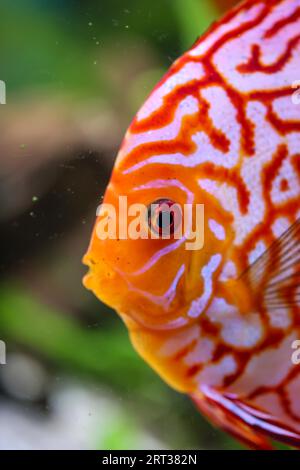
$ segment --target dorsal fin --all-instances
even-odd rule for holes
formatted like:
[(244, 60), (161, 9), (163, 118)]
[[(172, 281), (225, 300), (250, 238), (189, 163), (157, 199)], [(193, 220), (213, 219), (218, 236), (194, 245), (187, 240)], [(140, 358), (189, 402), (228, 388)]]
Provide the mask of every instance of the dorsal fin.
[(288, 307), (300, 307), (300, 218), (285, 232), (242, 274), (240, 278), (248, 281), (253, 289), (261, 298), (265, 307), (269, 309), (274, 309)]

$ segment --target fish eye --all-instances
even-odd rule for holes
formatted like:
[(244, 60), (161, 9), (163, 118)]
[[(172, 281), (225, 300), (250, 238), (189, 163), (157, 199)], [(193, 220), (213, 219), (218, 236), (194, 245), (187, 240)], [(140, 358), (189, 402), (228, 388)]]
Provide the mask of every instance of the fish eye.
[(148, 226), (151, 231), (156, 235), (166, 238), (170, 235), (173, 235), (176, 229), (181, 221), (181, 211), (180, 206), (170, 199), (165, 198), (161, 198), (151, 203), (148, 207), (147, 214)]

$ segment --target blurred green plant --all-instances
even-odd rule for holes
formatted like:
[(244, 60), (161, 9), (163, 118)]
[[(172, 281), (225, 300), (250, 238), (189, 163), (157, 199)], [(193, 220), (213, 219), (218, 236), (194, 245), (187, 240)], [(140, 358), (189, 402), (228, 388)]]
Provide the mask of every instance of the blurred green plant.
[(2, 78), (7, 82), (9, 93), (26, 91), (27, 93), (37, 88), (42, 92), (43, 88), (64, 94), (76, 93), (85, 96), (93, 95), (105, 86), (100, 76), (95, 74), (91, 46), (88, 51), (82, 39), (74, 41), (74, 37), (64, 27), (64, 22), (53, 12), (48, 10), (46, 15), (42, 10), (36, 9), (32, 3), (17, 5), (13, 3), (5, 3), (1, 6), (0, 33), (1, 43), (0, 48), (1, 52)]
[(192, 45), (196, 40), (208, 27), (212, 22), (218, 18), (218, 11), (214, 3), (210, 0), (174, 0), (174, 6), (178, 22), (180, 38), (183, 49), (184, 50), (192, 46)]
[[(85, 329), (72, 318), (57, 312), (36, 300), (20, 288), (9, 286), (3, 286), (0, 290), (0, 337), (8, 343), (12, 342), (28, 348), (43, 357), (68, 370), (75, 370), (84, 374), (105, 379), (114, 386), (122, 389), (125, 385), (122, 375), (117, 372), (121, 363), (123, 372), (126, 376), (129, 383), (134, 381), (137, 387), (142, 387), (150, 381), (157, 381), (154, 373), (143, 365), (142, 361), (128, 344), (128, 339), (125, 329)], [(114, 351), (110, 355), (109, 351)], [(113, 369), (116, 373), (112, 373)]]
[[(8, 352), (17, 347), (29, 351), (59, 371), (73, 375), (77, 378), (88, 378), (110, 387), (131, 403), (130, 408), (138, 416), (145, 412), (150, 414), (154, 426), (165, 435), (170, 435), (174, 429), (173, 445), (182, 448), (197, 448), (197, 433), (206, 442), (205, 447), (218, 445), (223, 448), (237, 448), (239, 444), (218, 430), (213, 430), (195, 409), (187, 398), (170, 389), (138, 356), (130, 345), (125, 328), (99, 328), (93, 329), (82, 326), (78, 321), (47, 306), (17, 285), (3, 284), (0, 288), (0, 338), (4, 340), (8, 346)], [(118, 423), (113, 423), (107, 435), (106, 448), (133, 448), (135, 428), (130, 425), (131, 430), (126, 439), (123, 437), (123, 431), (126, 426), (128, 414)]]
[(131, 420), (129, 423), (128, 417), (124, 414), (121, 416), (117, 416), (106, 430), (104, 438), (102, 438), (102, 449), (111, 450), (123, 450), (134, 449), (138, 440), (138, 436), (139, 430), (138, 426), (133, 426)]

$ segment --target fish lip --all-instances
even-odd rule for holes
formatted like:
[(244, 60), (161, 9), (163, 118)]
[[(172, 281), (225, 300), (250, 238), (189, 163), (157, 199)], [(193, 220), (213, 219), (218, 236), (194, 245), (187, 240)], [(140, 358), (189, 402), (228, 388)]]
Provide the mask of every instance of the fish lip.
[(103, 259), (100, 263), (95, 262), (92, 255), (88, 251), (83, 257), (82, 261), (84, 265), (88, 266), (89, 270), (83, 277), (83, 283), (86, 288), (94, 293), (102, 302), (106, 304), (118, 313), (121, 317), (125, 317), (136, 323), (140, 327), (148, 330), (157, 331), (168, 331), (183, 328), (195, 321), (185, 316), (184, 306), (182, 309), (170, 311), (160, 315), (154, 316), (150, 316), (148, 321), (147, 318), (147, 314), (143, 312), (139, 313), (127, 308), (121, 301), (119, 305), (113, 304), (102, 295), (94, 285), (95, 278), (97, 275), (97, 265), (102, 265), (98, 272), (104, 272), (103, 265), (107, 268), (125, 283), (126, 283), (126, 279), (124, 279), (124, 273), (113, 270)]
[[(91, 291), (104, 303), (117, 312), (119, 316), (128, 318), (142, 328), (153, 331), (168, 331), (183, 328), (197, 322), (197, 319), (187, 317), (186, 313), (186, 309), (184, 306), (180, 308), (167, 311), (158, 315), (149, 315), (146, 311), (136, 312), (119, 299), (116, 297), (113, 302), (105, 296), (105, 290), (99, 290), (95, 285), (95, 280), (98, 274), (102, 277), (104, 272), (108, 269), (111, 274), (110, 279), (116, 278), (126, 285), (127, 281), (123, 272), (112, 269), (110, 265), (103, 258), (99, 263), (95, 261), (92, 254), (88, 251), (83, 257), (82, 261), (84, 265), (88, 266), (88, 271), (83, 278), (83, 283), (86, 288)], [(104, 278), (103, 283), (108, 281), (108, 278)]]
[[(84, 265), (88, 266), (88, 271), (83, 277), (82, 281), (85, 288), (93, 292), (96, 297), (111, 308), (116, 309), (106, 297), (105, 293), (105, 289), (102, 289), (101, 286), (115, 278), (116, 278), (117, 274), (105, 261), (104, 259), (101, 259), (101, 262), (96, 262), (94, 259), (92, 254), (89, 251), (83, 256), (82, 261)], [(96, 282), (100, 279), (100, 283)]]

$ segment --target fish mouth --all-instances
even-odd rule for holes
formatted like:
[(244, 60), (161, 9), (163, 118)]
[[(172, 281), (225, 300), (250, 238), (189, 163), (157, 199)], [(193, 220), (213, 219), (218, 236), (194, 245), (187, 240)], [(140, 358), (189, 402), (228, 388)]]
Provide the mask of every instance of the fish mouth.
[(154, 312), (155, 306), (146, 298), (141, 295), (137, 295), (128, 288), (128, 282), (124, 276), (109, 266), (105, 259), (98, 262), (94, 260), (91, 254), (87, 253), (83, 258), (83, 263), (89, 267), (89, 272), (83, 277), (83, 284), (88, 290), (92, 291), (98, 299), (116, 311), (126, 324), (130, 321), (145, 329), (159, 331), (172, 330), (180, 328), (190, 324), (190, 319), (186, 318), (185, 312), (185, 308), (176, 309), (168, 311), (162, 309)]
[(83, 279), (83, 285), (89, 290), (93, 292), (98, 299), (110, 307), (118, 311), (121, 309), (122, 287), (124, 283), (121, 276), (115, 271), (103, 260), (100, 262), (96, 262), (91, 254), (88, 253), (84, 255), (82, 262), (90, 268)]

